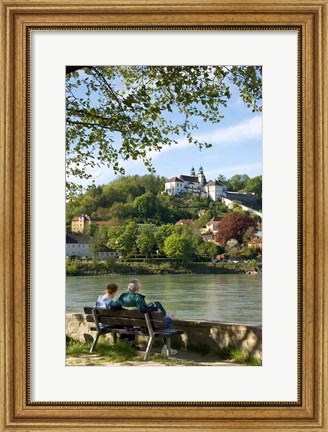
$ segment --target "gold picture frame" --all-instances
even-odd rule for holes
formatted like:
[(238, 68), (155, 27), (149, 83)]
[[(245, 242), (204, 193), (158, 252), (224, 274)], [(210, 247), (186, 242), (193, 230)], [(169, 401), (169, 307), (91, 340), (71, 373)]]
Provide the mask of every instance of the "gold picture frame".
[[(0, 148), (2, 221), (1, 226), (1, 333), (0, 402), (1, 431), (42, 430), (92, 431), (96, 429), (115, 431), (190, 431), (294, 431), (328, 431), (328, 332), (327, 285), (328, 264), (326, 252), (327, 244), (327, 182), (328, 178), (327, 135), (327, 14), (328, 0), (283, 0), (262, 2), (255, 0), (229, 2), (225, 0), (152, 0), (148, 1), (76, 0), (68, 3), (63, 0), (44, 0), (25, 2), (0, 0), (2, 21), (1, 42), (1, 131)], [(28, 350), (30, 335), (28, 326), (29, 308), (27, 285), (29, 280), (28, 256), (30, 233), (28, 221), (29, 201), (27, 185), (30, 167), (27, 146), (29, 139), (28, 114), (29, 110), (27, 61), (28, 55), (28, 33), (30, 28), (58, 29), (99, 27), (150, 28), (162, 27), (191, 28), (216, 27), (271, 29), (275, 27), (298, 28), (301, 36), (300, 50), (301, 66), (299, 102), (300, 123), (299, 138), (302, 144), (300, 185), (304, 185), (300, 198), (301, 208), (299, 213), (302, 220), (299, 245), (301, 252), (301, 273), (300, 328), (299, 399), (297, 403), (222, 403), (218, 404), (196, 403), (116, 403), (114, 408), (103, 403), (33, 403), (29, 401), (29, 365)]]

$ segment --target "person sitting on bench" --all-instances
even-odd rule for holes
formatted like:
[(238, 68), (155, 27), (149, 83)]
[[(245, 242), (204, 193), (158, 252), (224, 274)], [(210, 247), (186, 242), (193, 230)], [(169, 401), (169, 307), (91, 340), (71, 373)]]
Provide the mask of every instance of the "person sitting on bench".
[(105, 290), (105, 294), (99, 296), (96, 302), (96, 308), (103, 308), (110, 309), (112, 305), (113, 306), (115, 305), (115, 301), (113, 300), (116, 294), (118, 289), (118, 285), (114, 283), (110, 283), (106, 286)]
[[(163, 313), (164, 317), (164, 321), (166, 328), (170, 328), (172, 326), (172, 322), (171, 318), (167, 317), (165, 309), (159, 301), (156, 301), (152, 303), (147, 305), (145, 301), (145, 296), (139, 292), (141, 285), (140, 280), (134, 279), (129, 282), (128, 287), (128, 292), (121, 294), (115, 303), (125, 309), (136, 309), (143, 313), (145, 313), (159, 310)], [(167, 349), (166, 340), (167, 339), (163, 338), (164, 345), (161, 353), (166, 353)], [(171, 355), (175, 355), (179, 351), (171, 349)]]
[[(118, 285), (114, 283), (109, 283), (105, 289), (105, 294), (99, 296), (96, 302), (96, 308), (113, 309), (121, 309), (121, 307), (115, 302), (114, 298), (117, 293)], [(135, 339), (135, 335), (126, 335), (122, 334), (120, 336), (120, 340), (127, 339), (129, 344), (132, 348), (136, 349), (138, 348), (133, 342)], [(101, 328), (113, 327), (100, 324)], [(123, 326), (114, 326), (117, 327), (125, 327)]]

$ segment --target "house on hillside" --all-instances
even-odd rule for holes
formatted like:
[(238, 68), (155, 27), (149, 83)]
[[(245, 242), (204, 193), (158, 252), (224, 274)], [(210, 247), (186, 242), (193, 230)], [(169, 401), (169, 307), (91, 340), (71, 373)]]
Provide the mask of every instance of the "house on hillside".
[(82, 214), (81, 216), (75, 216), (72, 220), (71, 225), (71, 229), (72, 233), (86, 233), (88, 226), (93, 222), (90, 216)]
[(72, 233), (86, 233), (88, 228), (91, 224), (93, 224), (99, 227), (102, 226), (106, 227), (110, 225), (110, 221), (97, 221), (91, 218), (90, 216), (82, 214), (81, 216), (75, 216), (72, 220), (71, 225), (71, 229)]
[(262, 233), (263, 232), (260, 231), (256, 232), (254, 237), (249, 241), (247, 245), (249, 248), (252, 247), (253, 247), (259, 250), (262, 250)]
[(211, 180), (205, 184), (203, 188), (209, 198), (213, 201), (217, 201), (221, 200), (221, 198), (225, 196), (227, 189), (227, 187), (217, 180)]
[(177, 220), (176, 225), (183, 225), (189, 227), (190, 227), (190, 231), (194, 234), (199, 234), (198, 230), (195, 225), (194, 223), (195, 221), (191, 219), (182, 219), (178, 221)]
[(175, 223), (178, 225), (183, 225), (190, 226), (193, 222), (193, 220), (191, 219), (181, 219)]
[(84, 257), (90, 257), (90, 245), (91, 237), (90, 237), (83, 233), (71, 233), (66, 235), (66, 257), (72, 257), (72, 256), (81, 258)]
[(220, 221), (222, 220), (222, 217), (218, 217), (216, 216), (211, 219), (211, 220), (207, 222), (206, 227), (206, 231), (210, 231), (214, 234), (218, 232), (219, 228)]
[(88, 258), (92, 258), (96, 257), (97, 259), (102, 260), (108, 258), (117, 258), (121, 255), (117, 252), (106, 247), (104, 251), (94, 253), (92, 250), (91, 241), (91, 237), (83, 233), (71, 233), (66, 235), (66, 257), (76, 257), (80, 258), (84, 257)]

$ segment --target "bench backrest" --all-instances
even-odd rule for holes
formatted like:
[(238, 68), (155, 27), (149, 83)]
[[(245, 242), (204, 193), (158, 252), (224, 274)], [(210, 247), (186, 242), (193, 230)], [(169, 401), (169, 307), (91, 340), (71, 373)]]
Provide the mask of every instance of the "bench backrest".
[(84, 307), (84, 311), (86, 315), (86, 320), (89, 322), (95, 322), (95, 319), (93, 313), (95, 313), (99, 324), (100, 323), (106, 325), (119, 325), (135, 327), (141, 327), (148, 328), (147, 321), (148, 317), (153, 330), (164, 329), (165, 325), (163, 321), (164, 316), (162, 312), (158, 311), (145, 314), (142, 313), (137, 310), (119, 309), (121, 310), (109, 309), (98, 308), (92, 307)]

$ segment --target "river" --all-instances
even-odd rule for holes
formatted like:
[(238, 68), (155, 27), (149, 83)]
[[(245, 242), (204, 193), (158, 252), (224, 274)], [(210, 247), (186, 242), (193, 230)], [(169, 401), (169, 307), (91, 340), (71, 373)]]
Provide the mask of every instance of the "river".
[[(176, 318), (183, 319), (215, 320), (223, 322), (260, 325), (262, 321), (262, 275), (229, 274), (217, 275), (207, 275), (186, 274), (182, 275), (146, 275), (136, 276), (141, 282), (141, 291), (146, 297), (147, 303), (156, 300), (160, 300), (167, 310), (176, 312)], [(93, 305), (97, 297), (104, 292), (105, 286), (111, 282), (117, 283), (119, 287), (118, 295), (126, 290), (127, 284), (134, 277), (130, 275), (116, 276), (94, 276), (66, 277), (66, 313), (83, 312), (83, 307)]]

